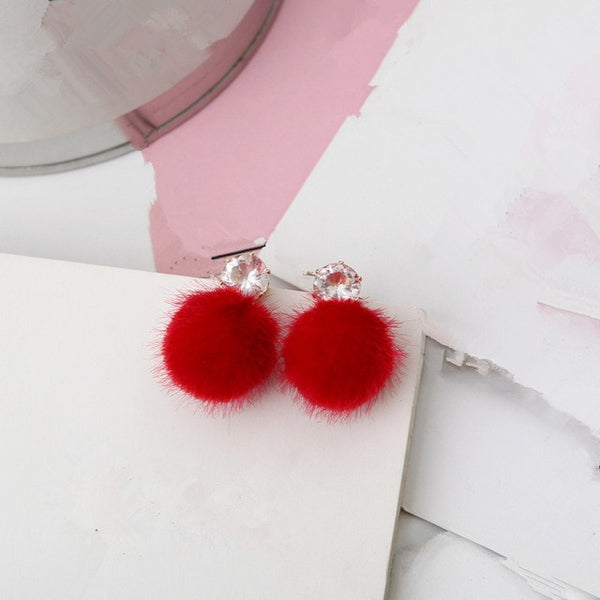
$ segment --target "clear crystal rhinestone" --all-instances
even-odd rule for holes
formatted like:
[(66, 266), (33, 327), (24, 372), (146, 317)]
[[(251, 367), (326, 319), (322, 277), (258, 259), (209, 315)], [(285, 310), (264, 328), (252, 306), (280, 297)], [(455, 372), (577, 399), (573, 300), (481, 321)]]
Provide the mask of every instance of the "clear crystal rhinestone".
[(339, 299), (350, 300), (359, 298), (361, 285), (361, 278), (354, 269), (342, 262), (328, 264), (316, 271), (313, 286), (313, 290), (316, 295), (326, 300), (333, 299)]
[(264, 262), (259, 258), (253, 254), (244, 254), (232, 258), (227, 261), (222, 272), (217, 277), (224, 285), (236, 287), (244, 294), (260, 296), (267, 290), (269, 285), (270, 273)]

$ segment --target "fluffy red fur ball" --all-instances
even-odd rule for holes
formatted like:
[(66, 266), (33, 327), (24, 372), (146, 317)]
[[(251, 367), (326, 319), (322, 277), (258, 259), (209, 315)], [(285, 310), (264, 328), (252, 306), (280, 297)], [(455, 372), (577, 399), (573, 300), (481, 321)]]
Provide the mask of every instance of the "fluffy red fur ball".
[(165, 369), (171, 381), (185, 392), (199, 399), (221, 404), (230, 402), (244, 397), (267, 380), (277, 361), (276, 345), (279, 333), (279, 324), (259, 299), (244, 295), (235, 288), (219, 288), (212, 291), (195, 293), (184, 298), (166, 329), (162, 344), (162, 353)]
[(381, 311), (368, 308), (362, 302), (343, 300), (318, 300), (313, 307), (299, 315), (292, 325), (283, 345), (284, 376), (289, 384), (296, 389), (311, 407), (335, 414), (348, 413), (360, 407), (369, 407), (390, 381), (406, 354), (395, 346), (393, 332), (396, 324)]

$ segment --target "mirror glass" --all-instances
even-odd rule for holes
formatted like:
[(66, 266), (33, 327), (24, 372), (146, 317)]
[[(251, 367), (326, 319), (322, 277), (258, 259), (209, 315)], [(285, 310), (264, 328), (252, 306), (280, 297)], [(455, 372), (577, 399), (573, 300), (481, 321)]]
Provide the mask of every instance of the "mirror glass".
[(219, 92), (243, 66), (264, 35), (276, 11), (279, 0), (26, 0), (13, 0), (5, 5), (0, 23), (0, 48), (3, 58), (0, 62), (0, 175), (18, 175), (51, 172), (92, 164), (147, 145), (199, 110)]

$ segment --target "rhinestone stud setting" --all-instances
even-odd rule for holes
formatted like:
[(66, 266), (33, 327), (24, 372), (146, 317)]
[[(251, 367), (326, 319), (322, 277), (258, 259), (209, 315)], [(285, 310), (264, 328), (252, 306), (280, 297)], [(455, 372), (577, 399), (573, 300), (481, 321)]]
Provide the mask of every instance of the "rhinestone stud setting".
[(270, 272), (263, 261), (254, 254), (244, 254), (228, 259), (226, 262), (223, 271), (215, 277), (225, 286), (234, 287), (240, 290), (243, 294), (251, 296), (260, 296), (266, 292), (269, 286)]
[(360, 293), (362, 279), (355, 270), (343, 262), (331, 263), (319, 269), (315, 273), (315, 278), (313, 284), (313, 293), (318, 297), (325, 300), (339, 299), (342, 300), (358, 300)]

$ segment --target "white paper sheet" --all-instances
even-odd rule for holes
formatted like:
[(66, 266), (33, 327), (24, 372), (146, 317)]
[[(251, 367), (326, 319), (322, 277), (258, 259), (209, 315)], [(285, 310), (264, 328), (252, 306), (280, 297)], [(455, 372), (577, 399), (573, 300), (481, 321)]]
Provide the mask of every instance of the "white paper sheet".
[[(90, 599), (118, 598), (303, 599), (383, 599), (411, 421), (422, 356), (422, 311), (398, 308), (402, 340), (411, 355), (402, 382), (393, 396), (377, 404), (368, 417), (337, 425), (310, 418), (286, 395), (273, 391), (256, 404), (228, 418), (208, 417), (192, 402), (167, 394), (151, 373), (156, 358), (152, 347), (174, 291), (195, 287), (188, 278), (46, 260), (0, 255), (3, 292), (0, 298), (0, 470), (3, 478), (0, 496), (0, 596), (4, 598)], [(301, 293), (271, 290), (272, 299), (283, 307), (297, 304)]]
[(485, 375), (468, 366), (458, 367), (444, 361), (444, 347), (428, 339), (419, 404), (416, 413), (413, 441), (407, 473), (403, 507), (408, 511), (509, 558), (518, 571), (530, 572), (555, 585), (553, 598), (576, 598), (562, 582), (600, 598), (600, 440), (583, 423), (554, 409), (542, 395), (509, 381), (504, 374), (493, 371)]
[(516, 569), (515, 565), (498, 554), (453, 533), (448, 532), (403, 511), (400, 516), (392, 579), (390, 590), (390, 600), (458, 600), (482, 598), (489, 600), (540, 600), (544, 599), (595, 600), (592, 596), (564, 584), (554, 579), (546, 579), (523, 569)]

